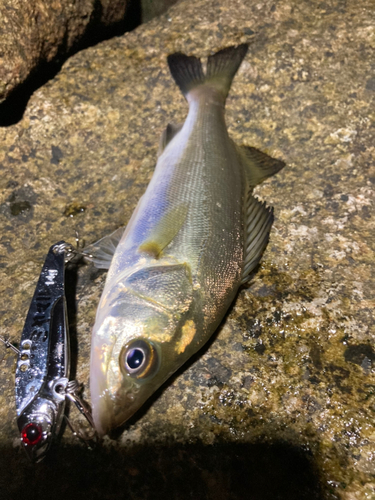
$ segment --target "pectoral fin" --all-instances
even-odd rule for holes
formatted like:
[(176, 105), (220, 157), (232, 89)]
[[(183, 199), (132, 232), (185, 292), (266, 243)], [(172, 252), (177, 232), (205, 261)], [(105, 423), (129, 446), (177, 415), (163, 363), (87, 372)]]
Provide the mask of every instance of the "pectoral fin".
[(102, 269), (109, 269), (113, 256), (125, 230), (125, 227), (120, 227), (112, 233), (104, 237), (92, 244), (86, 247), (82, 252), (84, 254), (84, 258), (89, 261), (94, 263), (95, 267)]
[(169, 123), (165, 129), (164, 130), (161, 137), (159, 145), (158, 156), (160, 156), (163, 152), (166, 147), (169, 143), (178, 133), (181, 129), (183, 125), (177, 125)]
[(157, 259), (161, 253), (171, 242), (175, 237), (181, 228), (186, 218), (188, 206), (185, 202), (167, 211), (151, 231), (151, 232), (144, 242), (138, 247), (138, 251), (147, 253), (149, 255)]
[(118, 245), (123, 236), (126, 237), (126, 235), (132, 226), (132, 224), (136, 219), (138, 211), (141, 205), (142, 196), (139, 201), (127, 225), (119, 228), (112, 233), (102, 238), (85, 248), (82, 252), (84, 255), (85, 260), (93, 262), (95, 266), (100, 269), (109, 269), (113, 256)]
[(245, 218), (245, 233), (246, 237), (245, 241), (244, 258), (244, 264), (241, 284), (246, 283), (249, 279), (249, 275), (259, 262), (264, 251), (268, 243), (270, 231), (274, 220), (272, 207), (267, 207), (265, 203), (262, 203), (250, 194), (248, 200)]
[(236, 146), (237, 153), (240, 161), (244, 168), (249, 185), (253, 187), (259, 184), (269, 177), (275, 174), (282, 169), (286, 165), (283, 161), (275, 159), (253, 147), (243, 146)]

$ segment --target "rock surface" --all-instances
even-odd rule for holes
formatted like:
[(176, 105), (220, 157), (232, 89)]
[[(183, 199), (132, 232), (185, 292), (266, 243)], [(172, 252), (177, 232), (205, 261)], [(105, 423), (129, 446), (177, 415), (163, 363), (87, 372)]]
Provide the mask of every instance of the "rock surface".
[[(275, 206), (276, 219), (268, 248), (250, 287), (241, 291), (213, 340), (149, 402), (116, 442), (107, 441), (93, 452), (88, 451), (67, 432), (46, 462), (33, 468), (20, 450), (15, 421), (13, 388), (15, 361), (11, 353), (3, 351), (0, 358), (0, 483), (2, 498), (57, 498), (190, 498), (313, 499), (370, 500), (375, 498), (375, 453), (374, 246), (374, 111), (375, 82), (373, 60), (375, 41), (372, 0), (357, 1), (266, 0), (260, 3), (235, 0), (185, 0), (170, 9), (168, 13), (128, 34), (77, 54), (67, 62), (60, 73), (32, 97), (21, 123), (0, 131), (0, 254), (1, 334), (17, 343), (46, 251), (54, 241), (73, 239), (75, 229), (90, 243), (127, 221), (152, 174), (160, 134), (169, 121), (180, 123), (186, 115), (187, 106), (167, 71), (166, 55), (177, 50), (202, 56), (232, 44), (251, 42), (249, 53), (236, 78), (227, 103), (227, 124), (234, 141), (254, 146), (288, 162), (283, 171), (257, 189), (257, 195)], [(75, 294), (77, 305), (71, 304), (72, 344), (78, 379), (88, 383), (90, 333), (105, 275), (87, 266), (68, 273), (70, 292)]]
[(170, 7), (175, 4), (179, 0), (141, 0), (142, 14), (142, 22), (147, 22), (152, 19), (164, 13)]
[(57, 55), (64, 56), (79, 42), (89, 29), (94, 29), (120, 22), (124, 17), (128, 0), (81, 0), (77, 2), (62, 0), (27, 0), (0, 0), (0, 18), (1, 22), (0, 39), (0, 104), (18, 86), (22, 83), (44, 62), (51, 62)]

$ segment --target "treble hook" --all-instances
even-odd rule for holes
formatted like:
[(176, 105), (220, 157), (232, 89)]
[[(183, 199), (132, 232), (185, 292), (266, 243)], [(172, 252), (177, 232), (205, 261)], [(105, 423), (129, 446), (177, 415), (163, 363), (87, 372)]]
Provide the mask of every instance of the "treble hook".
[(65, 395), (69, 400), (73, 402), (79, 411), (85, 418), (91, 428), (91, 432), (89, 434), (85, 434), (80, 430), (76, 430), (66, 415), (65, 416), (66, 421), (73, 434), (84, 442), (88, 447), (90, 449), (97, 444), (98, 438), (95, 428), (90, 406), (80, 395), (83, 388), (83, 384), (79, 384), (77, 380), (70, 380), (67, 385), (65, 391)]
[(75, 230), (76, 238), (75, 236), (76, 243), (75, 254), (85, 258), (91, 258), (94, 256), (84, 251), (81, 251), (84, 249), (85, 245), (85, 240), (81, 240), (79, 236), (79, 234), (77, 230)]
[(10, 341), (6, 339), (1, 336), (0, 337), (0, 341), (4, 343), (6, 348), (10, 348), (14, 353), (18, 354), (20, 353), (19, 349), (17, 349), (14, 345), (10, 343)]
[(59, 245), (55, 245), (54, 252), (58, 254), (65, 252), (66, 254), (65, 259), (65, 263), (71, 262), (75, 256), (86, 257), (91, 257), (93, 255), (82, 252), (79, 248), (83, 248), (83, 244), (79, 243), (81, 242), (79, 235), (77, 231), (75, 231), (76, 235), (75, 239), (76, 243), (75, 246), (69, 243), (64, 242)]

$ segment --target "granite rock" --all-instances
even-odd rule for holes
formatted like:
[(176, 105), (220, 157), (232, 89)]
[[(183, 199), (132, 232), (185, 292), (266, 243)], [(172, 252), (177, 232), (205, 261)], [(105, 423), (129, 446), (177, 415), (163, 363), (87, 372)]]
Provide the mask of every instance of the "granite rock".
[[(227, 104), (227, 124), (235, 142), (252, 145), (286, 161), (288, 167), (256, 189), (257, 195), (275, 207), (276, 218), (269, 245), (249, 287), (241, 290), (217, 333), (205, 348), (156, 393), (115, 442), (108, 440), (90, 453), (66, 431), (60, 444), (34, 472), (20, 449), (15, 422), (13, 387), (15, 359), (5, 350), (0, 358), (0, 486), (6, 498), (50, 498), (52, 488), (56, 497), (129, 498), (211, 498), (371, 500), (375, 498), (375, 454), (374, 243), (374, 62), (375, 37), (372, 1), (300, 0), (245, 2), (238, 0), (183, 0), (160, 17), (119, 38), (113, 39), (81, 52), (69, 60), (56, 77), (33, 95), (20, 123), (0, 130), (0, 254), (1, 334), (17, 342), (45, 253), (53, 241), (73, 239), (75, 229), (89, 243), (126, 223), (152, 175), (160, 134), (168, 122), (180, 123), (186, 115), (187, 105), (168, 73), (166, 55), (175, 51), (204, 56), (228, 45), (250, 42), (250, 50), (235, 80)], [(77, 301), (70, 306), (74, 376), (88, 384), (90, 332), (106, 274), (84, 265), (68, 275), (69, 289)]]
[(122, 21), (128, 4), (128, 0), (83, 0), (76, 2), (61, 0), (48, 1), (44, 0), (0, 0), (0, 18), (1, 22), (0, 39), (0, 103), (6, 99), (12, 91), (22, 83), (43, 63), (50, 62), (58, 56), (62, 57), (69, 53), (89, 30), (100, 29)]
[(141, 0), (142, 16), (142, 22), (147, 22), (152, 19), (164, 13), (170, 7), (175, 4), (179, 0)]

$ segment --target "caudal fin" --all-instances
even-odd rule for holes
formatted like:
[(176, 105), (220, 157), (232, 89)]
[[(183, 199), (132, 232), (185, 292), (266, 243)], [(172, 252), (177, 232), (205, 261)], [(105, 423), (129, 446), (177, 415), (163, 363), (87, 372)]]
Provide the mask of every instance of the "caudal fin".
[(247, 52), (248, 48), (248, 44), (243, 44), (236, 47), (228, 47), (208, 57), (206, 76), (204, 73), (200, 59), (180, 53), (176, 53), (168, 56), (167, 60), (172, 75), (176, 83), (186, 98), (191, 90), (200, 85), (207, 84), (213, 87), (223, 95), (224, 99), (227, 97), (232, 81), (239, 67)]

